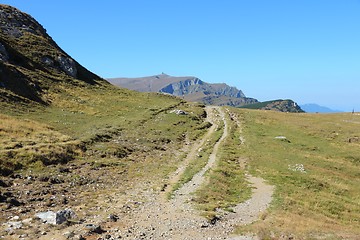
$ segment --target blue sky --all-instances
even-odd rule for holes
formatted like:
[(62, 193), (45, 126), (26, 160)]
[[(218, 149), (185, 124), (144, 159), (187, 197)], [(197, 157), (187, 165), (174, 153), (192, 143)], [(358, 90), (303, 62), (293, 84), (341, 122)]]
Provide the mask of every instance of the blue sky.
[(164, 72), (176, 76), (196, 76), (207, 82), (223, 82), (241, 89), (247, 96), (256, 98), (262, 101), (283, 98), (290, 98), (301, 104), (306, 103), (314, 103), (345, 111), (360, 110), (360, 0), (176, 0), (110, 0), (104, 1), (64, 0), (60, 1), (38, 0), (29, 1), (19, 0), (1, 2), (14, 6), (31, 15), (39, 21), (58, 44), (75, 59), (90, 70), (103, 77), (136, 77), (154, 75)]

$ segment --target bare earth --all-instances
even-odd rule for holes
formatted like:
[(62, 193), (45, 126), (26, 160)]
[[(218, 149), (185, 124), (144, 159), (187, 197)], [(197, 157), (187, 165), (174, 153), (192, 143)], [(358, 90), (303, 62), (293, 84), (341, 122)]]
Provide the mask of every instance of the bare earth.
[[(218, 211), (221, 218), (214, 223), (209, 223), (192, 204), (193, 193), (206, 181), (205, 172), (212, 168), (216, 167), (218, 150), (224, 140), (228, 135), (228, 127), (225, 115), (230, 114), (219, 107), (207, 107), (208, 120), (213, 124), (208, 133), (188, 150), (187, 156), (180, 166), (168, 179), (168, 188), (160, 190), (154, 187), (151, 182), (136, 182), (124, 192), (117, 192), (101, 198), (110, 205), (101, 211), (103, 216), (115, 212), (119, 217), (118, 222), (98, 222), (106, 232), (102, 234), (102, 238), (97, 234), (87, 236), (86, 239), (155, 239), (160, 240), (171, 239), (175, 240), (214, 239), (253, 240), (259, 239), (254, 235), (243, 236), (236, 236), (231, 234), (236, 226), (249, 224), (257, 220), (262, 212), (266, 210), (271, 201), (274, 188), (265, 183), (263, 179), (248, 174), (247, 179), (253, 188), (252, 197), (245, 202), (234, 207), (232, 212)], [(196, 174), (191, 181), (185, 184), (175, 192), (170, 200), (167, 197), (172, 186), (177, 182), (189, 163), (196, 158), (199, 149), (211, 136), (216, 130), (220, 122), (224, 122), (224, 131), (220, 140), (216, 143), (205, 167)], [(64, 230), (47, 235), (39, 239), (74, 239), (72, 238), (64, 238)], [(76, 225), (69, 227), (66, 231), (78, 232), (80, 228)], [(231, 119), (241, 126), (237, 118), (231, 115)], [(240, 137), (239, 146), (245, 142), (244, 138)], [(104, 219), (99, 216), (99, 220)]]
[(231, 234), (236, 225), (249, 224), (257, 220), (259, 216), (268, 206), (272, 199), (273, 187), (266, 184), (262, 179), (248, 175), (248, 181), (252, 184), (254, 189), (252, 196), (249, 200), (234, 207), (234, 212), (225, 214), (221, 219), (214, 224), (209, 224), (191, 204), (192, 195), (201, 185), (205, 180), (204, 173), (216, 165), (216, 157), (219, 147), (222, 142), (228, 135), (228, 127), (225, 118), (225, 113), (220, 107), (207, 107), (208, 119), (213, 125), (201, 141), (193, 146), (184, 162), (173, 175), (170, 179), (171, 184), (176, 182), (185, 169), (189, 161), (194, 158), (199, 148), (217, 128), (217, 120), (223, 121), (225, 125), (224, 133), (220, 140), (215, 144), (206, 166), (194, 176), (192, 180), (184, 185), (174, 193), (172, 200), (167, 200), (166, 196), (169, 188), (163, 192), (152, 190), (148, 190), (142, 193), (131, 193), (130, 195), (137, 196), (141, 194), (146, 200), (131, 212), (126, 225), (119, 231), (123, 232), (127, 228), (127, 236), (122, 235), (123, 239), (196, 239), (256, 239), (255, 237), (249, 236), (232, 236)]

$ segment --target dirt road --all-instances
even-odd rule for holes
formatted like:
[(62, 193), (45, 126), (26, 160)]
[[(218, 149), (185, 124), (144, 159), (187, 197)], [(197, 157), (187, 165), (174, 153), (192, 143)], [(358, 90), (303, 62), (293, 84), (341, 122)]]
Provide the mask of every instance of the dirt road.
[(169, 200), (166, 197), (167, 191), (163, 192), (149, 189), (140, 193), (144, 201), (131, 210), (127, 218), (125, 226), (121, 230), (123, 239), (179, 239), (184, 240), (189, 239), (256, 239), (255, 237), (247, 236), (232, 236), (231, 234), (235, 226), (241, 224), (248, 224), (258, 219), (260, 213), (266, 209), (272, 199), (273, 188), (265, 183), (262, 179), (248, 175), (248, 180), (253, 186), (253, 194), (249, 200), (234, 207), (234, 212), (224, 215), (222, 219), (213, 225), (208, 223), (191, 204), (192, 194), (204, 183), (205, 179), (204, 173), (210, 169), (216, 166), (216, 156), (219, 148), (228, 135), (228, 127), (224, 110), (219, 107), (207, 107), (208, 119), (213, 125), (205, 136), (196, 144), (194, 144), (183, 163), (171, 177), (169, 183), (172, 184), (176, 183), (190, 161), (195, 157), (198, 150), (204, 143), (214, 132), (220, 121), (224, 123), (224, 129), (223, 134), (219, 141), (214, 145), (213, 150), (205, 167), (198, 172), (192, 179), (175, 192), (173, 198)]

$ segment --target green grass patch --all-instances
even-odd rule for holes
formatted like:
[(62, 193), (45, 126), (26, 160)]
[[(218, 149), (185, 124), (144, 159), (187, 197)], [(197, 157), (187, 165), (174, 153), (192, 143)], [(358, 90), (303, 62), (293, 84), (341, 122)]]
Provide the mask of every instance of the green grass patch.
[[(360, 205), (360, 184), (358, 158), (359, 160), (359, 147), (358, 134), (360, 130), (360, 116), (349, 114), (296, 114), (265, 111), (235, 110), (244, 118), (244, 126), (243, 131), (246, 141), (246, 147), (244, 153), (250, 159), (248, 167), (252, 174), (263, 177), (276, 187), (273, 204), (271, 211), (271, 218), (255, 224), (253, 230), (260, 227), (279, 234), (283, 231), (291, 231), (306, 239), (311, 236), (311, 232), (316, 230), (323, 234), (337, 229), (339, 236), (344, 232), (354, 236), (359, 233)], [(287, 139), (277, 139), (276, 136), (283, 136)], [(314, 221), (313, 226), (307, 224)]]
[(240, 136), (240, 130), (236, 123), (227, 118), (229, 136), (228, 136), (221, 145), (217, 157), (217, 162), (216, 167), (208, 172), (207, 176), (208, 180), (196, 193), (195, 201), (203, 212), (203, 213), (208, 219), (212, 219), (217, 214), (216, 210), (220, 208), (231, 212), (231, 207), (248, 199), (251, 193), (251, 189), (248, 185), (248, 183), (245, 178), (244, 158), (242, 156)]
[[(195, 159), (194, 159), (190, 162), (181, 176), (178, 182), (172, 187), (172, 191), (168, 193), (168, 197), (171, 198), (173, 192), (177, 190), (186, 183), (190, 181), (191, 181), (195, 174), (199, 172), (203, 168), (205, 167), (208, 161), (209, 157), (213, 150), (214, 145), (218, 142), (221, 137), (223, 133), (223, 127), (224, 127), (222, 123), (220, 123), (215, 131), (211, 136), (199, 149)], [(207, 129), (202, 127), (205, 125), (208, 127), (212, 126), (208, 124), (203, 124), (197, 129), (201, 128), (200, 129), (204, 130)]]

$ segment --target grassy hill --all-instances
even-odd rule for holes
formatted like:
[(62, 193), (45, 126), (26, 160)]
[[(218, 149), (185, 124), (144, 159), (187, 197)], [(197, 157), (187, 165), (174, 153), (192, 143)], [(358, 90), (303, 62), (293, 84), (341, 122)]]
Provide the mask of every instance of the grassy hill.
[[(9, 175), (14, 171), (34, 164), (38, 166), (60, 163), (65, 163), (77, 157), (86, 155), (112, 157), (127, 155), (137, 150), (152, 149), (164, 141), (165, 148), (168, 143), (173, 144), (195, 134), (197, 125), (202, 124), (203, 109), (195, 105), (190, 105), (174, 97), (148, 93), (139, 93), (115, 87), (84, 68), (58, 47), (56, 43), (46, 34), (46, 30), (32, 17), (10, 6), (0, 5), (1, 11), (0, 17), (2, 22), (0, 35), (1, 53), (0, 70), (1, 74), (0, 83), (0, 104), (1, 112), (0, 133), (1, 137), (0, 156), (0, 174)], [(168, 112), (170, 110), (178, 107), (193, 113), (180, 120)], [(169, 127), (179, 122), (183, 122), (177, 127)], [(116, 140), (118, 144), (111, 143)], [(160, 129), (155, 129), (155, 124)]]

